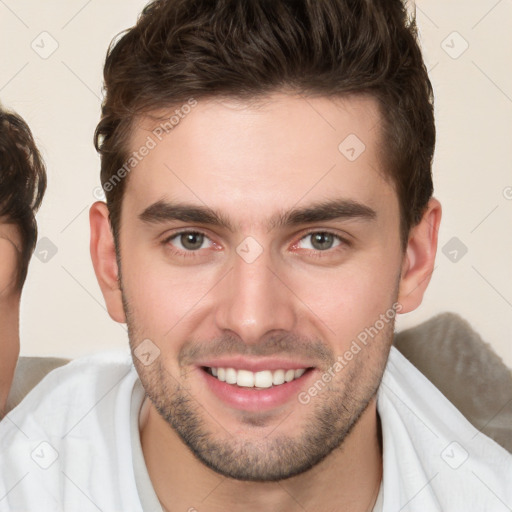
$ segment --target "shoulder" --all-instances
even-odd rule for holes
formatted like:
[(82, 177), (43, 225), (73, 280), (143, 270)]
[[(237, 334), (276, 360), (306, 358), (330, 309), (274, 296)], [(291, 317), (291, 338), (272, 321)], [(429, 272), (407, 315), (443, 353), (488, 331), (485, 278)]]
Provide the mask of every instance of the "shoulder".
[(19, 427), (35, 422), (40, 429), (51, 426), (54, 431), (76, 415), (83, 414), (85, 408), (96, 406), (100, 401), (113, 398), (120, 389), (123, 381), (130, 380), (132, 385), (136, 375), (129, 353), (122, 351), (116, 352), (106, 352), (76, 359), (48, 373), (5, 418), (0, 424), (1, 443), (15, 422)]
[[(114, 491), (105, 496), (102, 486), (109, 485), (108, 480), (119, 478), (120, 473), (130, 466), (129, 419), (131, 398), (137, 375), (128, 352), (117, 352), (96, 355), (77, 359), (49, 373), (0, 423), (0, 467), (9, 467), (9, 474), (2, 474), (0, 481), (0, 495), (7, 497), (0, 504), (0, 510), (30, 510), (37, 505), (39, 511), (59, 510), (63, 503), (74, 504), (74, 510), (85, 496), (76, 492), (77, 486), (98, 497), (98, 502), (106, 503), (116, 495)], [(87, 510), (82, 503), (78, 509)]]
[(476, 429), (446, 397), (393, 346), (391, 351), (378, 394), (377, 404), (382, 427), (385, 474), (391, 475), (384, 490), (384, 496), (393, 497), (396, 505), (404, 506), (408, 498), (423, 489), (415, 500), (415, 506), (411, 510), (434, 507), (430, 509), (476, 511), (495, 510), (501, 500), (512, 504), (512, 455), (499, 445)]

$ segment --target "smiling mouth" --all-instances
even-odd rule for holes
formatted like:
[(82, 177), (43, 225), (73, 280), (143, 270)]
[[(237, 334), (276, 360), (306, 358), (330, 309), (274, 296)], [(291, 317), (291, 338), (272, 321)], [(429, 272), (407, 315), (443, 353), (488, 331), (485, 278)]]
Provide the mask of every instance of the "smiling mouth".
[(253, 372), (249, 370), (218, 367), (201, 367), (205, 372), (220, 381), (231, 385), (245, 388), (266, 389), (280, 386), (301, 378), (304, 374), (312, 370), (312, 368), (307, 368), (267, 370)]

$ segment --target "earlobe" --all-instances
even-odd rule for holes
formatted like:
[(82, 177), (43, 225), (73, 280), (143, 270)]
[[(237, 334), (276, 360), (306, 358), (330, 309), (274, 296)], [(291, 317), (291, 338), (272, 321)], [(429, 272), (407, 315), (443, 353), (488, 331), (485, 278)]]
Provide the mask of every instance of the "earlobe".
[(402, 306), (401, 313), (406, 313), (414, 310), (420, 305), (434, 269), (438, 238), (438, 233), (441, 217), (441, 205), (437, 199), (432, 198), (429, 203), (420, 223), (413, 227), (410, 232), (408, 243), (403, 262), (398, 301)]
[(122, 296), (120, 286), (118, 279), (119, 275), (114, 240), (109, 221), (109, 214), (107, 206), (104, 202), (98, 201), (91, 206), (89, 214), (90, 224), (90, 249), (93, 265), (98, 282), (105, 300), (108, 312), (112, 319), (120, 323), (126, 323), (122, 300)]

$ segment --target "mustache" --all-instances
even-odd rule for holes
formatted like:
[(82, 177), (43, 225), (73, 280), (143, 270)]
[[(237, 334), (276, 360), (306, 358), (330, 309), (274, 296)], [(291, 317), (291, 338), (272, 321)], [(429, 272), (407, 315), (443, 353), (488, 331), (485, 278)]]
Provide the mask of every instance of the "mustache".
[(274, 333), (256, 342), (246, 343), (239, 336), (228, 334), (208, 341), (192, 340), (185, 342), (179, 353), (178, 358), (180, 366), (191, 365), (196, 361), (202, 359), (239, 355), (251, 357), (278, 356), (291, 357), (299, 357), (312, 362), (311, 366), (323, 366), (330, 367), (336, 360), (335, 354), (320, 339), (313, 339), (293, 333)]

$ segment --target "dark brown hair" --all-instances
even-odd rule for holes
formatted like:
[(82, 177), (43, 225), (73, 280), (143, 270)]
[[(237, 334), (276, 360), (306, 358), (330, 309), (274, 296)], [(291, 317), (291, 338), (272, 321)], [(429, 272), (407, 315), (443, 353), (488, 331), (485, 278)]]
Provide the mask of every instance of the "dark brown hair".
[(431, 168), (435, 142), (432, 89), (418, 44), (415, 21), (399, 0), (155, 0), (144, 9), (136, 25), (110, 44), (104, 69), (105, 98), (101, 118), (95, 133), (95, 145), (101, 156), (101, 182), (105, 189), (112, 230), (117, 238), (125, 179), (106, 189), (105, 185), (125, 164), (129, 156), (128, 139), (137, 117), (195, 99), (219, 96), (249, 99), (284, 90), (307, 96), (343, 97), (352, 94), (367, 94), (377, 99), (382, 116), (383, 170), (395, 185), (401, 209), (401, 236), (405, 248), (410, 228), (419, 222), (433, 191)]
[(0, 107), (0, 217), (5, 217), (6, 222), (14, 224), (18, 227), (21, 237), (21, 253), (18, 267), (17, 286), (21, 289), (25, 281), (28, 269), (29, 262), (37, 241), (37, 226), (35, 215), (42, 201), (47, 186), (46, 168), (35, 143), (29, 127), (21, 117), (14, 113), (4, 111)]

